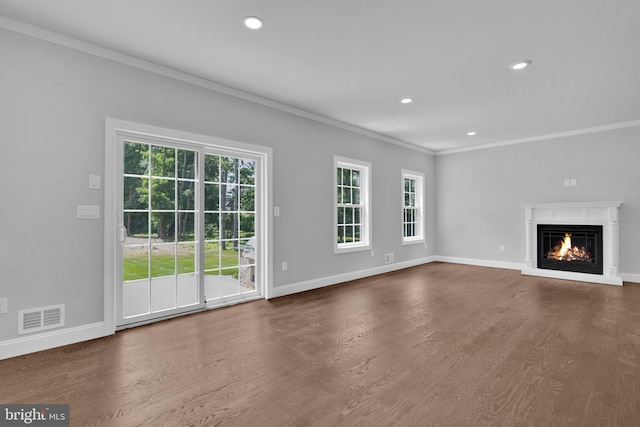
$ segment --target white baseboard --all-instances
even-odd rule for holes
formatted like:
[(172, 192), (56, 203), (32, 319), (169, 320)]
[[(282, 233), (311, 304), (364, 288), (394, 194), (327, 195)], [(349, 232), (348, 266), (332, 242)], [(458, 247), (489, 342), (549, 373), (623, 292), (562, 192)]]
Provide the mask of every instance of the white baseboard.
[[(526, 270), (526, 267), (524, 263), (516, 263), (487, 260), (473, 259), (454, 257), (442, 256), (436, 255), (434, 261), (472, 265), (488, 267), (509, 269), (518, 270)], [(640, 274), (620, 273), (620, 276), (624, 282), (640, 283)], [(619, 284), (617, 283), (603, 282), (607, 284)], [(559, 278), (556, 276), (550, 275), (551, 278)], [(581, 280), (579, 279), (573, 278), (570, 280)]]
[(624, 282), (640, 283), (640, 274), (622, 273), (620, 273), (620, 276)]
[(435, 256), (435, 261), (450, 263), (464, 264), (471, 265), (487, 267), (507, 269), (520, 270), (525, 267), (525, 263), (517, 263), (498, 261), (488, 260), (474, 259), (454, 257), (442, 256)]
[(0, 342), (0, 360), (71, 344), (98, 338), (110, 335), (106, 330), (104, 322), (101, 322), (77, 327), (46, 332)]
[(364, 270), (355, 271), (342, 274), (319, 278), (317, 279), (274, 287), (269, 298), (274, 298), (311, 290), (346, 282), (376, 275), (407, 268), (436, 261), (435, 257), (432, 256), (408, 261), (389, 264)]

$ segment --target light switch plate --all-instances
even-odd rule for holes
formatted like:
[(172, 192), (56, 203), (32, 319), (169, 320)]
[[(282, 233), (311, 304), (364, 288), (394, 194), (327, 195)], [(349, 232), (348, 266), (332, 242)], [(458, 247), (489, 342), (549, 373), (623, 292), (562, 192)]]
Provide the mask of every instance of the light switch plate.
[(101, 187), (101, 177), (98, 175), (90, 175), (89, 178), (89, 189), (100, 189)]
[(77, 205), (77, 219), (100, 219), (100, 210), (99, 206), (85, 206)]

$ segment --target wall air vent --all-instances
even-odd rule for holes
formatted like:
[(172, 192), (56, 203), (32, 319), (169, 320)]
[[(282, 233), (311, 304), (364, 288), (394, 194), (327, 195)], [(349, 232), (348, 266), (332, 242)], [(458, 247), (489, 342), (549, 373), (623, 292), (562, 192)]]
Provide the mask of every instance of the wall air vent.
[(64, 304), (59, 305), (23, 310), (18, 312), (19, 317), (18, 334), (24, 334), (41, 331), (64, 326), (65, 310)]

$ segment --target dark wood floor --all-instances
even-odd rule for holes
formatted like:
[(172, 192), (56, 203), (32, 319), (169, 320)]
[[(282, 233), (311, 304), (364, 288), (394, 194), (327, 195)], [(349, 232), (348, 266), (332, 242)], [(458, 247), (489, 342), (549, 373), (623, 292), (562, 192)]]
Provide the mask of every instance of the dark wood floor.
[(523, 425), (529, 426), (640, 426), (640, 285), (617, 287), (523, 276), (517, 271), (435, 263), (270, 301), (259, 301), (184, 317), (120, 332), (114, 336), (6, 360), (0, 362), (0, 403), (69, 403), (72, 426), (108, 425), (113, 426), (216, 426), (431, 426)]

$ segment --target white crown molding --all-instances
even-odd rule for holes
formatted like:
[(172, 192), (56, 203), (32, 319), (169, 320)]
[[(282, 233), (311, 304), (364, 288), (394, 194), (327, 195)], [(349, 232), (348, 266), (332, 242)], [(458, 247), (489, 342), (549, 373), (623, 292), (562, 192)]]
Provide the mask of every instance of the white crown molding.
[(434, 153), (437, 156), (470, 151), (479, 150), (531, 142), (535, 142), (558, 138), (601, 132), (632, 127), (640, 126), (640, 120), (636, 120), (634, 121), (623, 122), (606, 125), (555, 133), (517, 139), (480, 145), (469, 147), (439, 151)]
[(16, 20), (12, 19), (0, 14), (0, 27), (13, 32), (18, 33), (103, 58), (204, 88), (295, 115), (385, 142), (430, 155), (434, 155), (434, 151), (415, 145), (333, 119), (316, 114), (311, 112), (221, 84), (164, 66), (71, 37)]

